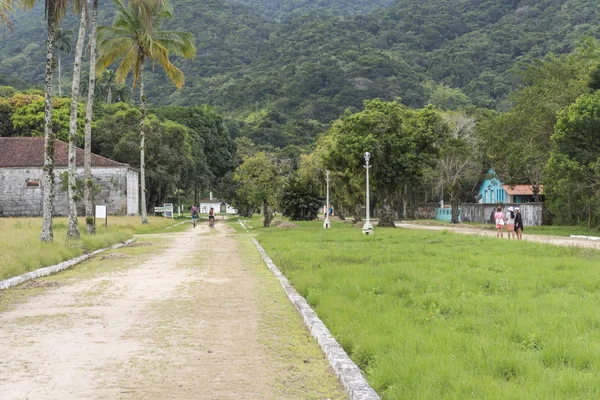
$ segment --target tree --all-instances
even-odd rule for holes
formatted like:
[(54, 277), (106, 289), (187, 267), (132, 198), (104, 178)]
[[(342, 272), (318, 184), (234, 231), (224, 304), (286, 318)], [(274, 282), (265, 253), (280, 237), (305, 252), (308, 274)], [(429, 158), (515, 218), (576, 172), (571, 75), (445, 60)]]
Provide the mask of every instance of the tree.
[(276, 160), (265, 152), (261, 151), (252, 157), (247, 158), (238, 169), (234, 176), (236, 181), (240, 183), (245, 194), (249, 204), (261, 204), (264, 219), (263, 226), (269, 227), (273, 217), (273, 209), (278, 203), (279, 196), (283, 182), (283, 178)]
[(13, 2), (12, 0), (0, 0), (0, 24), (3, 24), (7, 26), (12, 30), (12, 23), (10, 19), (10, 17), (14, 11)]
[(589, 228), (598, 225), (600, 208), (600, 135), (600, 91), (582, 96), (572, 105), (561, 111), (558, 115), (555, 132), (552, 138), (552, 149), (546, 171), (547, 175), (544, 186), (544, 190), (550, 204), (551, 209), (562, 222), (578, 222), (586, 219)]
[(108, 69), (108, 70), (103, 71), (100, 81), (101, 86), (106, 96), (106, 101), (109, 105), (112, 100), (112, 91), (115, 86), (115, 81), (116, 75), (113, 70)]
[[(58, 91), (59, 97), (62, 97), (61, 69), (61, 52), (68, 54), (70, 54), (72, 49), (72, 40), (73, 30), (63, 30), (59, 28), (56, 32), (55, 44), (54, 45), (55, 49), (59, 50), (57, 60), (58, 58)], [(81, 23), (80, 28), (81, 30)]]
[(176, 31), (163, 31), (157, 30), (164, 20), (173, 16), (165, 4), (154, 4), (150, 6), (149, 11), (152, 23), (151, 28), (145, 23), (144, 12), (133, 4), (128, 9), (121, 0), (112, 0), (117, 8), (117, 15), (112, 27), (103, 26), (97, 30), (100, 37), (98, 64), (101, 70), (119, 60), (119, 64), (116, 71), (116, 80), (123, 83), (130, 72), (133, 76), (133, 88), (140, 81), (140, 174), (142, 201), (142, 223), (148, 223), (147, 212), (147, 195), (146, 191), (144, 154), (145, 150), (145, 123), (146, 113), (143, 74), (143, 68), (146, 61), (151, 61), (161, 66), (179, 90), (184, 82), (183, 74), (169, 59), (170, 53), (188, 58), (194, 57), (196, 49), (193, 36), (188, 33)]
[(479, 145), (475, 131), (476, 119), (460, 111), (443, 114), (443, 118), (449, 127), (447, 135), (442, 140), (439, 153), (435, 158), (435, 164), (428, 173), (433, 179), (436, 189), (441, 190), (443, 196), (445, 190), (449, 194), (452, 211), (452, 222), (458, 222), (458, 211), (465, 185), (473, 186), (479, 180), (481, 168), (479, 156)]
[[(77, 203), (76, 160), (76, 144), (79, 101), (79, 88), (81, 69), (81, 64), (86, 28), (87, 17), (87, 8), (81, 12), (79, 31), (76, 46), (72, 83), (70, 113), (69, 136), (68, 173), (68, 191), (69, 211), (67, 236), (71, 238), (80, 238), (77, 215)], [(59, 56), (59, 86), (60, 84), (60, 54)], [(60, 50), (61, 43), (57, 41), (57, 48)], [(68, 47), (70, 52), (70, 39)]]
[[(46, 0), (45, 5), (45, 14), (47, 22), (46, 59), (44, 86), (45, 109), (44, 128), (44, 136), (45, 140), (44, 153), (43, 182), (44, 189), (43, 208), (43, 216), (41, 236), (42, 241), (48, 242), (53, 240), (52, 217), (55, 180), (54, 173), (54, 135), (52, 129), (52, 78), (54, 67), (54, 50), (56, 34), (59, 22), (63, 17), (68, 4), (68, 0)], [(76, 13), (85, 6), (84, 0), (74, 0), (73, 5)], [(23, 0), (24, 7), (31, 8), (35, 4), (35, 0)]]
[(600, 59), (600, 46), (594, 41), (586, 40), (573, 53), (559, 57), (551, 55), (545, 61), (538, 60), (526, 67), (521, 73), (526, 84), (512, 95), (515, 106), (508, 112), (483, 121), (479, 129), (492, 167), (505, 183), (510, 184), (528, 183), (532, 185), (535, 200), (539, 200), (540, 186), (544, 178), (544, 172), (552, 147), (550, 138), (553, 134), (558, 112), (575, 101), (579, 96), (588, 91), (587, 84), (591, 70)]
[(447, 128), (438, 112), (431, 107), (418, 110), (412, 110), (396, 101), (386, 102), (376, 99), (371, 101), (365, 101), (365, 110), (354, 114), (347, 114), (333, 124), (332, 131), (334, 143), (330, 158), (329, 164), (334, 170), (356, 177), (364, 176), (364, 152), (369, 151), (372, 155), (372, 173), (370, 177), (380, 210), (379, 226), (395, 227), (394, 221), (398, 199), (402, 201), (406, 218), (409, 189), (417, 185), (425, 169), (432, 161), (437, 152), (436, 143), (445, 132)]
[(283, 191), (281, 203), (283, 216), (289, 217), (292, 220), (299, 220), (310, 221), (317, 218), (321, 207), (324, 201), (323, 197), (320, 194), (318, 184), (312, 179), (303, 179), (298, 176), (293, 176), (288, 179)]

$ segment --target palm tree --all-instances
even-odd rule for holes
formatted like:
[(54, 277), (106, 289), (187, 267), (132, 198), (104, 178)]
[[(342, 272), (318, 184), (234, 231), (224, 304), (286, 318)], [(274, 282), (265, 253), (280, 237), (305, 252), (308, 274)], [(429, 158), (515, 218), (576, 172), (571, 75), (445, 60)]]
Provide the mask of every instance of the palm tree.
[(108, 70), (103, 71), (101, 79), (102, 83), (103, 91), (106, 95), (106, 100), (107, 104), (111, 104), (112, 98), (112, 91), (115, 86), (115, 79), (116, 75), (113, 70), (108, 69)]
[(68, 54), (70, 54), (72, 49), (72, 40), (73, 30), (63, 30), (58, 28), (56, 32), (55, 42), (54, 45), (55, 49), (59, 50), (58, 55), (58, 89), (59, 97), (62, 97), (61, 72), (61, 52)]
[[(195, 49), (193, 34), (185, 32), (159, 30), (161, 23), (168, 18), (172, 18), (172, 14), (165, 4), (154, 4), (150, 7), (139, 7), (132, 3), (131, 8), (126, 8), (122, 0), (113, 0), (118, 12), (112, 27), (99, 27), (98, 34), (100, 39), (98, 65), (101, 70), (119, 60), (118, 66), (116, 70), (116, 81), (122, 83), (131, 72), (133, 76), (133, 88), (139, 81), (140, 87), (140, 174), (142, 201), (142, 223), (148, 223), (147, 214), (144, 159), (145, 155), (145, 118), (146, 114), (143, 75), (143, 70), (146, 60), (161, 66), (173, 83), (180, 89), (184, 82), (183, 73), (168, 60), (170, 53), (189, 58), (195, 57)], [(148, 12), (148, 16), (152, 23), (148, 24), (144, 23), (144, 12)]]
[[(92, 17), (90, 23), (90, 35), (89, 39), (90, 53), (89, 73), (87, 87), (88, 100), (86, 109), (85, 128), (84, 172), (84, 198), (86, 218), (86, 231), (89, 235), (95, 233), (94, 217), (93, 216), (92, 192), (93, 183), (91, 171), (91, 129), (93, 114), (94, 93), (96, 86), (96, 52), (97, 30), (98, 0), (93, 0)], [(131, 7), (138, 10), (138, 14), (145, 27), (152, 31), (152, 15), (149, 11), (156, 6), (164, 4), (164, 0), (130, 0)]]
[(126, 103), (130, 101), (131, 101), (132, 96), (132, 92), (131, 87), (125, 84), (121, 84), (121, 85), (115, 87), (114, 92), (114, 100), (117, 102), (122, 102)]
[[(76, 194), (76, 141), (79, 92), (79, 88), (81, 69), (81, 62), (83, 51), (86, 29), (86, 22), (88, 18), (86, 9), (81, 12), (81, 16), (75, 55), (72, 84), (70, 111), (69, 142), (68, 167), (68, 190), (69, 212), (67, 236), (71, 238), (80, 238), (77, 215)], [(60, 66), (59, 68), (59, 80), (60, 78)], [(70, 40), (69, 42), (69, 50), (70, 48)]]
[[(63, 17), (68, 6), (71, 2), (68, 0), (45, 0), (45, 15), (47, 22), (46, 59), (45, 76), (44, 81), (45, 103), (44, 132), (45, 145), (44, 152), (43, 183), (43, 216), (41, 236), (41, 241), (48, 242), (53, 240), (52, 217), (55, 178), (54, 175), (54, 135), (52, 129), (52, 78), (54, 66), (54, 49), (56, 33), (59, 23)], [(72, 2), (75, 12), (78, 13), (81, 8), (85, 6), (85, 0), (73, 0)], [(36, 0), (22, 0), (23, 5), (27, 8), (31, 8), (35, 4)]]
[(14, 12), (14, 8), (12, 4), (12, 0), (0, 0), (0, 25), (3, 24), (7, 26), (12, 30), (12, 24), (10, 19), (10, 15)]
[(88, 86), (88, 96), (86, 108), (84, 143), (84, 198), (86, 221), (86, 232), (89, 234), (95, 234), (94, 216), (92, 206), (93, 183), (91, 171), (91, 134), (93, 113), (94, 93), (96, 83), (95, 79), (96, 55), (97, 23), (98, 7), (98, 0), (93, 0), (92, 15), (90, 23), (90, 34), (89, 41), (90, 51), (89, 74), (87, 88)]

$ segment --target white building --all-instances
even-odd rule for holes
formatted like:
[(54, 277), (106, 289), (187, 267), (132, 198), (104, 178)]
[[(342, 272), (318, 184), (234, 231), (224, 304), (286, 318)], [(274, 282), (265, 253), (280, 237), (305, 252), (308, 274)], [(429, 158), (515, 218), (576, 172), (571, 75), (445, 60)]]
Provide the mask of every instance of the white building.
[(210, 192), (209, 197), (210, 198), (200, 199), (198, 207), (200, 215), (207, 214), (212, 206), (216, 214), (237, 214), (237, 210), (232, 207), (224, 202), (223, 202), (218, 199), (213, 197), (212, 192)]

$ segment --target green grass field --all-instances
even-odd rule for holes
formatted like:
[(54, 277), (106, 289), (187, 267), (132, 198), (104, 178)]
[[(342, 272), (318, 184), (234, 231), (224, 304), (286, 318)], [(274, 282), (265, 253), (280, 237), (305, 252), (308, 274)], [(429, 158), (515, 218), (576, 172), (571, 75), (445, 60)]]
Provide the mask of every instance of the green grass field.
[(305, 296), (337, 339), (365, 373), (369, 382), (385, 399), (600, 399), (600, 252), (594, 250), (501, 240), (490, 238), (401, 229), (375, 229), (375, 236), (362, 236), (360, 230), (338, 222), (330, 230), (324, 230), (320, 223), (297, 223), (297, 228), (280, 228), (256, 229), (260, 242), (301, 294)]
[(43, 267), (53, 265), (88, 252), (124, 241), (136, 234), (159, 232), (169, 232), (188, 228), (186, 223), (166, 231), (163, 229), (180, 221), (157, 217), (149, 217), (149, 224), (142, 226), (140, 217), (117, 217), (109, 216), (107, 229), (102, 222), (97, 221), (97, 232), (94, 236), (85, 234), (85, 225), (84, 218), (79, 218), (80, 229), (82, 236), (80, 240), (67, 240), (67, 218), (54, 218), (53, 224), (54, 236), (54, 243), (44, 243), (39, 240), (41, 229), (41, 218), (0, 218), (0, 279), (4, 279)]

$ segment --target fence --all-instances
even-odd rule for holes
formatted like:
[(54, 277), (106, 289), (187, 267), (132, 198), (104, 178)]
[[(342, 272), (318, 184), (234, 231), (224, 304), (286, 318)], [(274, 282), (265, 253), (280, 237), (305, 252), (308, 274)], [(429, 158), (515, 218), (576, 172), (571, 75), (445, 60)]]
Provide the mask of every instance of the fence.
[[(461, 206), (461, 221), (464, 222), (487, 223), (495, 223), (493, 217), (499, 204), (475, 204), (463, 203)], [(519, 207), (522, 215), (524, 226), (542, 226), (543, 204), (541, 203), (522, 203), (520, 204), (502, 204), (501, 207), (505, 215), (509, 206)]]

